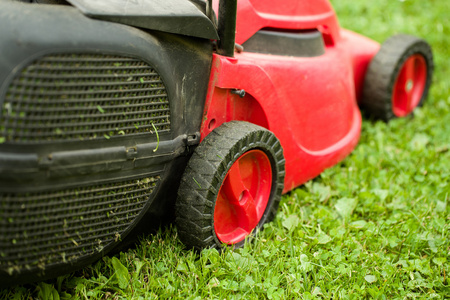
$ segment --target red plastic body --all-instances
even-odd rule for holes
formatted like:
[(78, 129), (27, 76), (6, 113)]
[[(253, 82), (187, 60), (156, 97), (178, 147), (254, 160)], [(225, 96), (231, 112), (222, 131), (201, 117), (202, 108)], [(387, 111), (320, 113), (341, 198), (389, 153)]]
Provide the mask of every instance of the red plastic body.
[[(214, 54), (209, 86), (201, 130), (202, 139), (222, 123), (234, 120), (247, 121), (269, 129), (277, 136), (283, 146), (286, 163), (285, 192), (315, 177), (325, 169), (337, 163), (350, 153), (358, 142), (361, 126), (361, 117), (357, 102), (360, 96), (365, 73), (369, 63), (380, 47), (378, 43), (352, 32), (340, 28), (331, 5), (325, 0), (308, 1), (288, 0), (276, 4), (268, 0), (238, 0), (236, 40), (239, 44), (243, 43), (260, 29), (267, 28), (290, 31), (316, 29), (322, 33), (326, 49), (324, 55), (313, 57), (294, 57), (262, 54), (246, 52), (236, 53), (234, 59)], [(236, 89), (243, 89), (246, 93), (244, 98), (230, 92)]]

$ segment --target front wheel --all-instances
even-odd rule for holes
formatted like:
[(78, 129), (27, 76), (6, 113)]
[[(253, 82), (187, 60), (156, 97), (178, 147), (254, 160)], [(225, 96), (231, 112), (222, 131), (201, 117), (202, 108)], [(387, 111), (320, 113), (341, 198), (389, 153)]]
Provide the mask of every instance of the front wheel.
[(237, 121), (224, 124), (210, 133), (197, 148), (191, 158), (185, 171), (180, 186), (176, 206), (176, 222), (180, 240), (188, 246), (198, 249), (209, 247), (220, 247), (225, 244), (239, 247), (243, 245), (246, 239), (253, 236), (257, 230), (261, 229), (264, 223), (270, 221), (275, 216), (283, 188), (284, 180), (284, 160), (282, 147), (275, 135), (266, 129), (253, 124)]
[(376, 118), (386, 121), (396, 117), (403, 117), (412, 113), (415, 108), (422, 105), (427, 95), (431, 82), (434, 65), (432, 51), (430, 45), (425, 41), (416, 37), (407, 35), (397, 35), (388, 39), (381, 47), (379, 51), (374, 57), (371, 62), (365, 77), (362, 100), (361, 105), (364, 111)]

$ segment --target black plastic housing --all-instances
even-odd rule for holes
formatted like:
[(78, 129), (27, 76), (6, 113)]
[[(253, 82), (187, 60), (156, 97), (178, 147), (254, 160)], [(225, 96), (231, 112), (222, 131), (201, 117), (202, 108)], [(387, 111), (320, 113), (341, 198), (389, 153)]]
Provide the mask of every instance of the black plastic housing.
[(212, 21), (205, 15), (206, 11), (202, 12), (199, 8), (201, 6), (199, 1), (173, 0), (138, 0), (123, 2), (100, 0), (93, 1), (89, 0), (66, 0), (79, 9), (86, 15), (90, 17), (134, 26), (148, 29), (204, 38), (209, 39), (217, 39), (218, 37), (216, 30)]
[[(199, 132), (212, 58), (212, 46), (210, 40), (177, 35), (155, 31), (141, 30), (125, 25), (90, 19), (71, 6), (41, 5), (2, 1), (0, 7), (0, 129), (0, 287), (44, 279), (66, 273), (91, 263), (125, 241), (130, 232), (164, 221), (171, 215), (180, 177), (193, 147), (199, 143)], [(138, 99), (142, 89), (150, 99), (161, 99), (168, 103), (163, 109), (155, 109), (152, 113), (164, 115), (166, 119), (160, 125), (149, 122), (145, 130), (130, 128), (106, 134), (102, 131), (105, 124), (124, 124), (119, 115), (127, 106), (137, 108), (140, 102), (127, 105), (127, 97)], [(121, 230), (104, 232), (95, 239), (101, 242), (104, 234), (105, 245), (81, 247), (79, 242), (89, 238), (89, 232), (101, 232), (103, 223), (98, 223), (96, 228), (89, 229), (89, 224), (94, 224), (98, 214), (106, 225), (109, 217), (121, 215), (121, 207), (127, 206), (134, 208), (121, 217), (122, 222), (114, 225)], [(74, 125), (67, 121), (68, 117), (80, 128), (88, 128), (80, 138), (62, 132), (60, 137), (55, 122), (61, 122), (68, 128)], [(24, 126), (34, 118), (55, 127), (54, 133), (47, 131), (48, 139), (36, 136), (46, 136), (31, 126)], [(91, 117), (89, 122), (78, 119), (68, 112), (77, 112), (81, 109)], [(76, 254), (67, 258), (62, 249), (70, 242)], [(97, 211), (91, 221), (83, 220), (82, 212)], [(30, 257), (44, 248), (41, 260), (33, 261)], [(48, 231), (45, 237), (36, 239), (41, 227)], [(93, 82), (77, 81), (77, 72)], [(107, 78), (124, 78), (118, 83), (110, 84)], [(64, 230), (72, 220), (75, 224), (69, 233)], [(133, 194), (132, 187), (142, 188), (142, 194)], [(138, 116), (139, 111), (127, 112), (123, 115)], [(96, 204), (97, 199), (104, 199), (104, 208)], [(150, 75), (135, 75), (145, 68)], [(122, 105), (116, 105), (114, 97), (120, 97)], [(128, 89), (136, 90), (136, 95), (130, 96)], [(68, 218), (57, 218), (63, 211)], [(24, 262), (22, 266), (15, 266), (14, 261)], [(140, 199), (135, 206), (129, 206), (136, 199)], [(52, 241), (57, 241), (59, 246), (52, 247)], [(117, 193), (122, 195), (120, 199), (113, 198)], [(148, 117), (139, 116), (141, 123)], [(93, 97), (92, 104), (85, 99)], [(72, 103), (83, 104), (81, 108)], [(44, 227), (48, 222), (53, 227)]]
[(323, 55), (325, 52), (325, 46), (321, 32), (317, 30), (312, 30), (297, 32), (282, 31), (276, 30), (264, 29), (259, 31), (243, 44), (245, 51), (268, 54), (299, 57), (313, 57)]

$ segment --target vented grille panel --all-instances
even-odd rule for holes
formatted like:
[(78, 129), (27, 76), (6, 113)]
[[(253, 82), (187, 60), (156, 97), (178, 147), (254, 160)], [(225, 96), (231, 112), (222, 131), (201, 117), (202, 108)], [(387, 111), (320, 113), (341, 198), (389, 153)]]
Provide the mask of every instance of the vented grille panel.
[(158, 73), (146, 63), (137, 59), (119, 56), (92, 54), (62, 54), (44, 57), (27, 66), (14, 80), (7, 91), (2, 107), (0, 122), (0, 142), (21, 143), (39, 143), (62, 140), (84, 140), (100, 138), (107, 139), (113, 136), (127, 135), (170, 130), (170, 110), (166, 89)]
[(0, 194), (0, 268), (12, 274), (27, 269), (44, 268), (48, 265), (76, 260), (100, 251), (107, 245), (120, 239), (121, 235), (130, 225), (142, 210), (159, 179), (159, 176), (117, 183), (86, 187), (50, 192), (19, 194)]

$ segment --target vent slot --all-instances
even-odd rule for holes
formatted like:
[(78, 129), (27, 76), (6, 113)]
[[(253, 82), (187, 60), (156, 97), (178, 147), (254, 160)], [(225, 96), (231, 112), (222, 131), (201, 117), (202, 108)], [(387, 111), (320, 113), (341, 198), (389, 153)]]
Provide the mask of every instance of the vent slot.
[(50, 265), (75, 261), (93, 254), (98, 253), (105, 247), (120, 240), (122, 234), (132, 223), (142, 211), (159, 180), (159, 176), (135, 180), (49, 192), (33, 193), (0, 193), (0, 268), (10, 274), (19, 273), (24, 270), (43, 269)]
[(93, 54), (61, 54), (43, 57), (29, 65), (14, 79), (8, 89), (2, 106), (0, 121), (0, 142), (19, 144), (30, 144), (60, 141), (70, 141), (100, 139), (108, 139), (112, 137), (148, 133), (155, 130), (162, 132), (170, 130), (170, 109), (166, 88), (159, 74), (150, 66), (141, 60), (120, 56)]
[(295, 31), (281, 31), (274, 29), (267, 28), (257, 32), (249, 39), (243, 45), (245, 51), (250, 52), (276, 55), (300, 57), (315, 57), (325, 54), (325, 47), (322, 33), (315, 29), (311, 30)]

